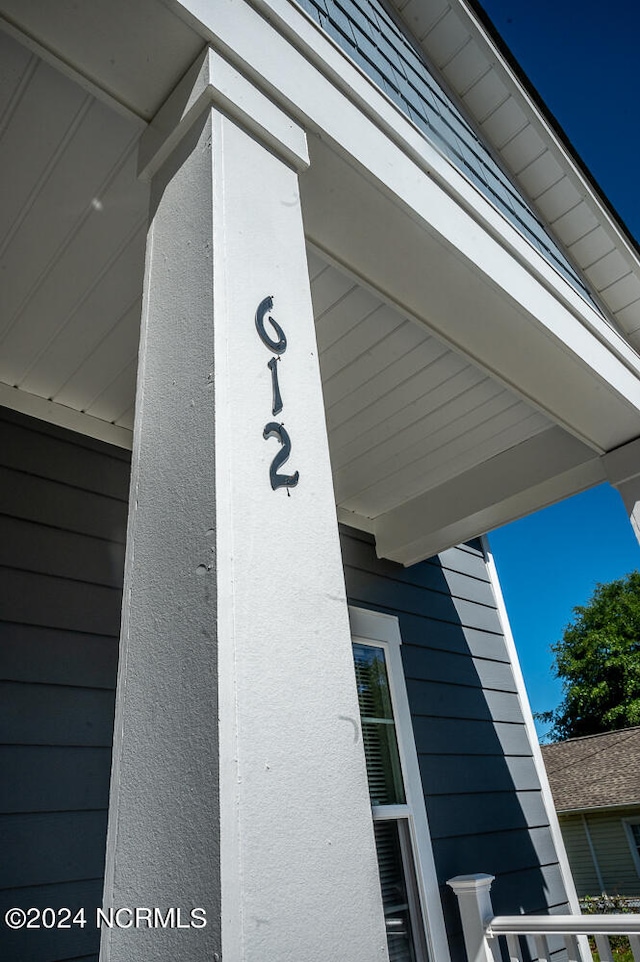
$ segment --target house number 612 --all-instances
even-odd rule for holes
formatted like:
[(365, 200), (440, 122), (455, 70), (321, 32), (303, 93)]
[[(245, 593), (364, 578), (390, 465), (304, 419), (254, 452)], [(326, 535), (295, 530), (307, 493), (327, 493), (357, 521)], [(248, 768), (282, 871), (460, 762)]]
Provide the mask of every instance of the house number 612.
[[(271, 373), (272, 393), (272, 413), (274, 417), (284, 409), (278, 381), (278, 362), (287, 349), (287, 340), (284, 331), (270, 313), (273, 307), (273, 297), (267, 296), (260, 302), (255, 315), (256, 329), (263, 343), (275, 356), (270, 359), (267, 365)], [(288, 460), (291, 453), (291, 440), (282, 422), (271, 421), (264, 427), (263, 438), (277, 437), (282, 447), (272, 461), (269, 474), (273, 491), (280, 487), (290, 488), (296, 486), (299, 480), (299, 471), (291, 475), (277, 473), (279, 468)], [(265, 327), (265, 318), (273, 330), (273, 335)]]

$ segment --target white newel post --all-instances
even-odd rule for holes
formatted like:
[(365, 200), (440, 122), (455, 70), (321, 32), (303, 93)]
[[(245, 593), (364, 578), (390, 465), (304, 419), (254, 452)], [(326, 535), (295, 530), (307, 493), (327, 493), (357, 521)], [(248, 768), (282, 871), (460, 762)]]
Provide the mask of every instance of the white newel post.
[(624, 503), (637, 539), (640, 543), (640, 439), (637, 439), (603, 456), (603, 463), (609, 481), (619, 492)]
[[(356, 695), (298, 188), (298, 172), (307, 165), (305, 132), (216, 53), (208, 50), (158, 115), (141, 146), (141, 164), (152, 177), (152, 212), (147, 255), (107, 852), (105, 907), (180, 908), (183, 928), (139, 927), (103, 929), (101, 961), (278, 962), (383, 962), (386, 947)], [(206, 927), (192, 927), (189, 910), (206, 909)]]
[(497, 962), (500, 957), (497, 944), (494, 949), (488, 946), (485, 931), (487, 925), (494, 915), (490, 894), (491, 885), (495, 876), (484, 874), (458, 876), (447, 880), (447, 885), (452, 888), (457, 898), (462, 926), (463, 936), (468, 962)]

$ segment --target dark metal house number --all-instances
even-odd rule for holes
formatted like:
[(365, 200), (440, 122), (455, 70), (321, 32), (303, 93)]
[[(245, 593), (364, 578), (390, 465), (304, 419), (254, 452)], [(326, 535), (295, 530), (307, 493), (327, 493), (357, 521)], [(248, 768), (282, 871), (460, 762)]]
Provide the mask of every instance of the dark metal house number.
[[(284, 409), (278, 381), (278, 363), (288, 347), (285, 333), (270, 313), (273, 307), (273, 297), (267, 296), (260, 303), (255, 314), (255, 322), (258, 335), (266, 347), (276, 355), (270, 359), (267, 365), (271, 373), (272, 393), (272, 415), (275, 416)], [(265, 440), (276, 436), (282, 447), (271, 463), (269, 475), (272, 489), (284, 487), (288, 489), (297, 485), (299, 480), (299, 471), (291, 475), (277, 473), (279, 468), (288, 460), (291, 453), (291, 439), (283, 424), (273, 421), (265, 426), (263, 433)], [(269, 322), (275, 335), (270, 334), (265, 327), (265, 319)]]

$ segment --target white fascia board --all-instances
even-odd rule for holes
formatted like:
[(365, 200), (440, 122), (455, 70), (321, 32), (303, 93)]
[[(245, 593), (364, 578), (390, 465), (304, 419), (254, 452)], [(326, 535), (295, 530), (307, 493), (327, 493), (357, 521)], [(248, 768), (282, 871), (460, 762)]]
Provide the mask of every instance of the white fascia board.
[(375, 519), (376, 550), (378, 555), (408, 566), (442, 551), (606, 480), (602, 459), (593, 456), (585, 446), (558, 428), (552, 428), (465, 472), (450, 481), (426, 492)]
[[(636, 410), (640, 411), (640, 356), (570, 286), (423, 136), (417, 129), (296, 4), (286, 0), (257, 0), (253, 6), (243, 0), (221, 0), (213, 5), (204, 0), (191, 0), (185, 5), (169, 0), (170, 4), (287, 111), (357, 166), (378, 188), (411, 212), (429, 230), (474, 265), (479, 275), (501, 288), (552, 337), (551, 351), (560, 347), (593, 371)], [(472, 347), (458, 340), (456, 346), (484, 364)], [(575, 425), (566, 425), (576, 434)], [(447, 338), (447, 330), (437, 332)]]
[(105, 421), (56, 402), (29, 393), (0, 382), (0, 405), (43, 421), (113, 445), (129, 451), (132, 447), (133, 432), (127, 428)]

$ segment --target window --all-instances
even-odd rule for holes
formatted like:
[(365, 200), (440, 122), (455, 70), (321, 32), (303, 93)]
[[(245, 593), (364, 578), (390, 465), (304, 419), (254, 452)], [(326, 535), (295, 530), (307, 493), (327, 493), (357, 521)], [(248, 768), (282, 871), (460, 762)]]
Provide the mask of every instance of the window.
[(350, 612), (356, 680), (361, 719), (362, 734), (371, 803), (390, 962), (433, 962), (449, 959), (418, 765), (400, 655), (400, 636), (397, 618), (351, 607)]

